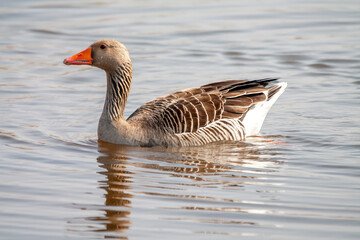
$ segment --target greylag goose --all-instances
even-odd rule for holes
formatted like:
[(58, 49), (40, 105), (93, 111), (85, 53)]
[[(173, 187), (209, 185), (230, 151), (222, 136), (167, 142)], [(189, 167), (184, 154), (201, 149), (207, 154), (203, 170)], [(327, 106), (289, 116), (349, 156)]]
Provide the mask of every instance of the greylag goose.
[(277, 78), (268, 78), (248, 81), (244, 80), (231, 80), (213, 83), (198, 87), (175, 92), (155, 99), (146, 103), (140, 107), (125, 120), (123, 113), (128, 96), (132, 77), (132, 65), (129, 53), (125, 46), (116, 40), (98, 40), (87, 49), (64, 60), (65, 65), (91, 65), (102, 69), (106, 72), (107, 80), (106, 98), (98, 127), (98, 137), (101, 141), (118, 144), (149, 146), (159, 145), (166, 146), (196, 146), (218, 141), (241, 141), (246, 137), (258, 134), (265, 118), (270, 108), (286, 88), (287, 84), (282, 82), (266, 87)]

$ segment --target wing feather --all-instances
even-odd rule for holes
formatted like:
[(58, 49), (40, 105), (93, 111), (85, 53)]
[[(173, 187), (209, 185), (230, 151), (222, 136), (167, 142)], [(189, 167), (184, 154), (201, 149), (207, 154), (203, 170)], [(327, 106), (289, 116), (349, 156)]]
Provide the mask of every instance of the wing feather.
[(128, 119), (128, 121), (138, 121), (155, 128), (170, 133), (184, 135), (184, 139), (190, 137), (184, 133), (196, 133), (201, 129), (206, 132), (209, 139), (222, 139), (235, 138), (234, 133), (228, 130), (233, 128), (230, 124), (236, 124), (232, 122), (221, 121), (221, 124), (209, 125), (222, 119), (235, 119), (239, 120), (239, 124), (251, 107), (256, 103), (268, 100), (268, 89), (266, 84), (277, 79), (261, 79), (252, 81), (238, 80), (229, 80), (205, 85), (198, 88), (193, 88), (175, 92), (156, 99), (145, 104), (136, 110)]

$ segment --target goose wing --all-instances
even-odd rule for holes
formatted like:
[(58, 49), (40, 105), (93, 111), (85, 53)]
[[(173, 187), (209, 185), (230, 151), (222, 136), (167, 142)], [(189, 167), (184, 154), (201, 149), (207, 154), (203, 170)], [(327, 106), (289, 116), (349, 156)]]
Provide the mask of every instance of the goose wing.
[(265, 88), (268, 83), (278, 79), (272, 78), (248, 81), (242, 80), (229, 80), (205, 85), (198, 88), (193, 88), (175, 92), (158, 98), (147, 103), (136, 110), (128, 119), (128, 121), (140, 121), (147, 126), (162, 131), (173, 134), (194, 133), (200, 129), (208, 126), (213, 123), (228, 119), (235, 119), (240, 122), (252, 106), (258, 102), (267, 101), (269, 88)]

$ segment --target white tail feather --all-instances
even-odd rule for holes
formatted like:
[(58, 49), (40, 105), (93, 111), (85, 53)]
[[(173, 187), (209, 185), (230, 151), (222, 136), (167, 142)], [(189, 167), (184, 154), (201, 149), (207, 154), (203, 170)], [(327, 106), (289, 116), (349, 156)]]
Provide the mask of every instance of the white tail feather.
[(283, 82), (273, 85), (273, 87), (279, 86), (280, 88), (271, 98), (266, 101), (255, 104), (248, 112), (242, 122), (245, 128), (246, 137), (247, 136), (251, 136), (256, 135), (259, 133), (265, 118), (270, 109), (279, 97), (284, 91), (288, 83), (284, 82)]

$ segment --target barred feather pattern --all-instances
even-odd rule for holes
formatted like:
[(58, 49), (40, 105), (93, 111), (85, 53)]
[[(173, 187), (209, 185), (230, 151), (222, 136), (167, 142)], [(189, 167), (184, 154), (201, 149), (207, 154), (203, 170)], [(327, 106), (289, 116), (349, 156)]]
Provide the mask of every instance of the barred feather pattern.
[(214, 122), (205, 127), (200, 128), (195, 132), (189, 132), (180, 134), (176, 134), (176, 140), (174, 145), (183, 146), (197, 146), (202, 145), (213, 142), (230, 140), (233, 141), (240, 141), (245, 139), (245, 130), (242, 124), (239, 119), (222, 119)]
[(108, 115), (111, 120), (117, 120), (121, 117), (123, 117), (123, 113), (130, 89), (131, 82), (132, 76), (132, 68), (131, 64), (125, 64), (118, 67), (115, 71), (107, 73), (108, 75), (108, 80), (107, 95), (104, 107), (105, 111)]
[[(212, 142), (228, 140), (233, 140), (237, 141), (245, 139), (245, 128), (241, 122), (246, 114), (253, 105), (268, 99), (269, 88), (264, 87), (270, 82), (277, 79), (261, 79), (252, 81), (234, 80), (214, 83), (202, 86), (203, 87), (189, 89), (172, 93), (156, 99), (145, 104), (136, 110), (128, 119), (129, 123), (142, 122), (144, 127), (154, 129), (157, 136), (165, 136), (163, 137), (154, 137), (153, 141), (161, 145), (192, 146), (201, 145)], [(271, 91), (271, 95), (275, 94)]]

